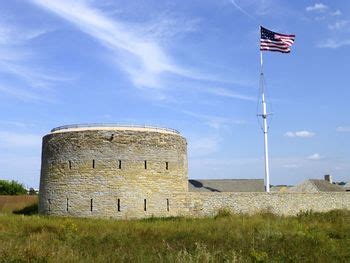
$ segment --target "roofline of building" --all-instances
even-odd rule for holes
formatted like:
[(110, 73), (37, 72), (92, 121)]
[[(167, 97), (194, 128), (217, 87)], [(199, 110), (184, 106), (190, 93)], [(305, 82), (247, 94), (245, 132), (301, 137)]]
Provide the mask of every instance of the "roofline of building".
[(140, 125), (112, 123), (89, 123), (85, 124), (77, 124), (65, 125), (53, 128), (50, 133), (69, 132), (73, 131), (92, 130), (130, 130), (145, 131), (149, 131), (171, 133), (175, 134), (180, 135), (179, 131), (174, 129), (163, 127), (148, 125)]

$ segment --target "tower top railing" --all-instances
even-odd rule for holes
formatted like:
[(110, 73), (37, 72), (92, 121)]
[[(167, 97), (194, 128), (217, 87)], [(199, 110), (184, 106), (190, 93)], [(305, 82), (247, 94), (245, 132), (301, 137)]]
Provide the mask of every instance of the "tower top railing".
[(112, 128), (137, 128), (152, 129), (156, 130), (172, 132), (177, 134), (181, 133), (177, 130), (169, 128), (156, 126), (148, 125), (127, 124), (113, 123), (88, 123), (86, 124), (77, 124), (65, 125), (53, 128), (51, 131), (52, 132), (69, 129), (84, 128), (101, 128), (105, 127)]

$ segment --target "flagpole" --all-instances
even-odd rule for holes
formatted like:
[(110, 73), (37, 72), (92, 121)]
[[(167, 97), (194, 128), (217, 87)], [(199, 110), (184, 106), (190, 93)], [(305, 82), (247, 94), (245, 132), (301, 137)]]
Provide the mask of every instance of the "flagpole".
[(268, 146), (268, 135), (267, 118), (268, 116), (266, 106), (265, 93), (263, 69), (263, 58), (262, 51), (260, 51), (260, 64), (261, 68), (260, 77), (260, 81), (262, 96), (262, 112), (261, 116), (263, 119), (263, 125), (264, 141), (264, 145), (265, 175), (265, 190), (266, 192), (270, 192), (270, 186), (269, 171), (269, 167)]

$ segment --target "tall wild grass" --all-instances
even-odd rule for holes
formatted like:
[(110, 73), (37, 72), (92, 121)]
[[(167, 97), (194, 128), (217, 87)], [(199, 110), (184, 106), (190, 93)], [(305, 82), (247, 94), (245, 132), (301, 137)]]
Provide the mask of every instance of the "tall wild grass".
[(0, 195), (0, 213), (12, 213), (12, 212), (21, 210), (31, 206), (37, 206), (38, 200), (38, 196), (36, 195)]
[(0, 214), (0, 257), (2, 262), (350, 262), (350, 211), (337, 210), (326, 213), (305, 212), (291, 217), (276, 216), (268, 212), (252, 215), (231, 214), (222, 210), (215, 218), (176, 218), (160, 219), (154, 218), (142, 220), (121, 221), (94, 219), (60, 218), (40, 216), (29, 216), (5, 214)]

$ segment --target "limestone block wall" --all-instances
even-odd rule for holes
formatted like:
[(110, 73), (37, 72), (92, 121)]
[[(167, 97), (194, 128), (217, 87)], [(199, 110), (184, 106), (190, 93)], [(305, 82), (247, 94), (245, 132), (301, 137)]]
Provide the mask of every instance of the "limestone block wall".
[(52, 132), (43, 138), (39, 204), (39, 213), (63, 216), (102, 217), (121, 218), (135, 218), (153, 216), (166, 216), (183, 215), (188, 213), (187, 202), (188, 181), (187, 170), (187, 144), (185, 139), (177, 133), (153, 129), (125, 128), (87, 128), (60, 130), (56, 132)]
[(147, 128), (119, 127), (81, 127), (54, 131), (43, 137), (42, 160), (39, 199), (39, 212), (43, 214), (62, 216), (95, 217), (126, 219), (133, 218), (179, 216), (209, 216), (214, 215), (221, 209), (227, 209), (235, 213), (254, 213), (267, 209), (277, 214), (294, 215), (303, 210), (326, 211), (334, 209), (350, 209), (350, 192), (298, 193), (262, 193), (192, 192), (188, 192), (187, 149), (187, 144), (185, 139), (177, 133), (167, 130)]
[(245, 213), (252, 214), (263, 210), (268, 209), (274, 213), (282, 215), (294, 215), (301, 211), (305, 211), (310, 210), (322, 212), (334, 209), (350, 209), (350, 193), (346, 192), (333, 192), (311, 193), (265, 193), (261, 192), (253, 193), (219, 193), (215, 192), (211, 193), (189, 192), (188, 195), (188, 200), (189, 216), (209, 216), (214, 215), (221, 209), (227, 209), (234, 213)]

